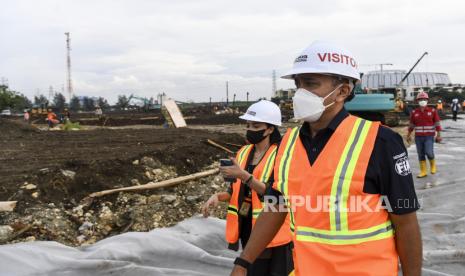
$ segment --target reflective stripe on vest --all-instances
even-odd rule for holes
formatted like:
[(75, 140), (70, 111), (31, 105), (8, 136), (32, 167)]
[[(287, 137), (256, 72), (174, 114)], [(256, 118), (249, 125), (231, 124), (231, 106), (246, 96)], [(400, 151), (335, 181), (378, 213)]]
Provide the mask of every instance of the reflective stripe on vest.
[[(252, 145), (246, 145), (239, 151), (237, 155), (238, 157), (237, 161), (241, 168), (245, 167), (245, 164), (247, 161), (248, 156), (252, 148)], [(238, 214), (238, 203), (236, 202), (230, 202), (227, 213), (233, 215), (237, 216)]]
[[(296, 140), (299, 135), (300, 127), (294, 127), (291, 131), (288, 139), (284, 149), (284, 158), (281, 159), (279, 166), (279, 170), (280, 174), (277, 186), (278, 190), (285, 196), (288, 195), (288, 190), (287, 181), (289, 173), (290, 161), (294, 151), (295, 145)], [(285, 198), (286, 204), (288, 208), (290, 215), (290, 228), (293, 233), (295, 230), (295, 225), (294, 216), (292, 210), (288, 201), (286, 197)]]
[[(329, 212), (330, 218), (330, 230), (317, 229), (308, 227), (298, 226), (295, 233), (297, 241), (314, 242), (337, 245), (357, 244), (363, 242), (382, 239), (393, 236), (394, 232), (390, 221), (364, 229), (348, 230), (348, 216), (346, 208), (341, 208), (341, 206), (347, 206), (347, 202), (349, 195), (351, 180), (354, 173), (357, 162), (371, 126), (372, 122), (357, 118), (349, 138), (346, 143), (340, 158), (338, 164), (332, 183), (331, 190), (331, 200)], [(288, 180), (291, 162), (299, 132), (300, 127), (295, 127), (289, 134), (286, 144), (280, 146), (285, 148), (279, 166), (279, 178), (277, 188), (286, 197), (286, 204), (290, 210), (291, 218), (291, 229), (295, 226), (294, 216), (289, 204), (288, 193)]]

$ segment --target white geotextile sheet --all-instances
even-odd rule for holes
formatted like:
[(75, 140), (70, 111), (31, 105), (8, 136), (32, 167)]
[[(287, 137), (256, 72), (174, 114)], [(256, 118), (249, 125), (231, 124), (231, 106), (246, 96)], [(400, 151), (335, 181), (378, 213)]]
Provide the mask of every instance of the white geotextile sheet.
[(139, 233), (135, 232), (127, 233), (105, 239), (90, 246), (77, 248), (70, 247), (54, 242), (31, 242), (0, 246), (0, 275), (82, 275), (178, 275), (182, 276), (191, 275), (228, 275), (232, 268), (233, 261), (237, 253), (228, 249), (224, 237), (225, 221), (214, 218), (203, 218), (195, 217), (182, 222), (173, 227)]
[[(421, 179), (415, 179), (416, 191), (422, 206), (418, 213), (422, 233), (424, 257), (424, 275), (465, 275), (465, 116), (461, 115), (459, 121), (446, 120), (442, 122), (444, 143), (435, 144), (435, 152), (437, 163), (438, 173)], [(416, 148), (413, 144), (408, 150), (413, 173), (417, 174), (419, 170)]]
[[(225, 249), (227, 246), (224, 240), (224, 221), (213, 218), (204, 219), (197, 217), (186, 220), (171, 228), (159, 229), (146, 233), (128, 233), (108, 238), (88, 247), (74, 248), (65, 246), (55, 242), (33, 242), (0, 246), (0, 275), (212, 275), (229, 275), (236, 252)], [(443, 122), (444, 132), (443, 131), (444, 143), (435, 145), (437, 163), (439, 172), (435, 175), (422, 179), (415, 179), (415, 185), (422, 207), (418, 214), (422, 232), (424, 251), (424, 264), (423, 275), (465, 275), (465, 119), (455, 122), (449, 120)], [(414, 174), (418, 173), (418, 164), (415, 146), (409, 148), (410, 163)]]

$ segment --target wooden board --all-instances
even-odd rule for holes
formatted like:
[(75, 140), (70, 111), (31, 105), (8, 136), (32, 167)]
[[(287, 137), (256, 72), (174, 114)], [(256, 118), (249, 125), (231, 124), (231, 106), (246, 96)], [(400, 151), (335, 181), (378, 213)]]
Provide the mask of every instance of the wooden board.
[(176, 128), (184, 127), (188, 126), (187, 125), (181, 112), (175, 101), (170, 99), (171, 100), (165, 100), (163, 103), (163, 104), (167, 110)]

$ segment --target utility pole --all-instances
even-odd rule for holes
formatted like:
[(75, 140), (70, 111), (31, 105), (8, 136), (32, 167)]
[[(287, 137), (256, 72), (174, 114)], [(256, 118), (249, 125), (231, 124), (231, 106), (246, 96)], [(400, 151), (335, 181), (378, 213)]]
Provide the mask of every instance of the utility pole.
[(235, 106), (236, 94), (234, 94), (233, 97), (233, 106)]
[(50, 86), (49, 89), (49, 96), (48, 98), (49, 102), (53, 102), (54, 93), (53, 88), (53, 86)]
[(228, 85), (228, 81), (226, 81), (226, 106), (230, 105), (229, 104), (229, 92), (228, 88), (229, 90)]
[(246, 95), (246, 100), (247, 104), (249, 100), (249, 94), (251, 93), (247, 92)]
[(71, 74), (71, 60), (70, 53), (71, 49), (70, 44), (70, 33), (68, 32), (65, 33), (66, 38), (67, 48), (67, 90), (70, 102), (73, 95), (73, 90)]
[(270, 97), (274, 97), (277, 89), (276, 80), (276, 72), (277, 71), (273, 70), (272, 75), (272, 96)]
[(4, 77), (3, 76), (0, 80), (1, 80), (1, 85), (4, 86), (8, 86), (8, 79)]

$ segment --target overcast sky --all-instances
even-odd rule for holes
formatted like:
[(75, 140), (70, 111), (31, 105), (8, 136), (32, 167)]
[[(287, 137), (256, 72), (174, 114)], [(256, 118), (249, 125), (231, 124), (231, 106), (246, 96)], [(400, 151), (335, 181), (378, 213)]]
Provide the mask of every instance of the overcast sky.
[[(392, 69), (408, 69), (425, 50), (430, 53), (415, 71), (447, 72), (454, 83), (465, 83), (465, 2), (441, 0), (375, 1), (371, 0), (277, 1), (170, 0), (166, 1), (144, 0), (75, 0), (8, 1), (2, 0), (0, 9), (0, 77), (7, 78), (11, 88), (32, 97), (39, 91), (47, 96), (50, 85), (60, 92), (66, 81), (66, 49), (64, 32), (71, 32), (73, 89), (77, 95), (102, 96), (114, 102), (118, 94), (151, 97), (163, 92), (178, 100), (208, 101), (210, 96), (214, 101), (225, 100), (225, 82), (229, 81), (230, 95), (236, 93), (238, 99), (245, 99), (247, 90), (251, 93), (251, 98), (270, 97), (272, 89), (272, 69), (276, 70), (278, 75), (289, 69), (298, 53), (315, 39), (333, 41), (345, 46), (352, 51), (360, 64), (393, 63)], [(294, 86), (291, 81), (278, 79), (277, 88), (288, 88)], [(378, 69), (373, 66), (359, 66), (362, 71)]]

